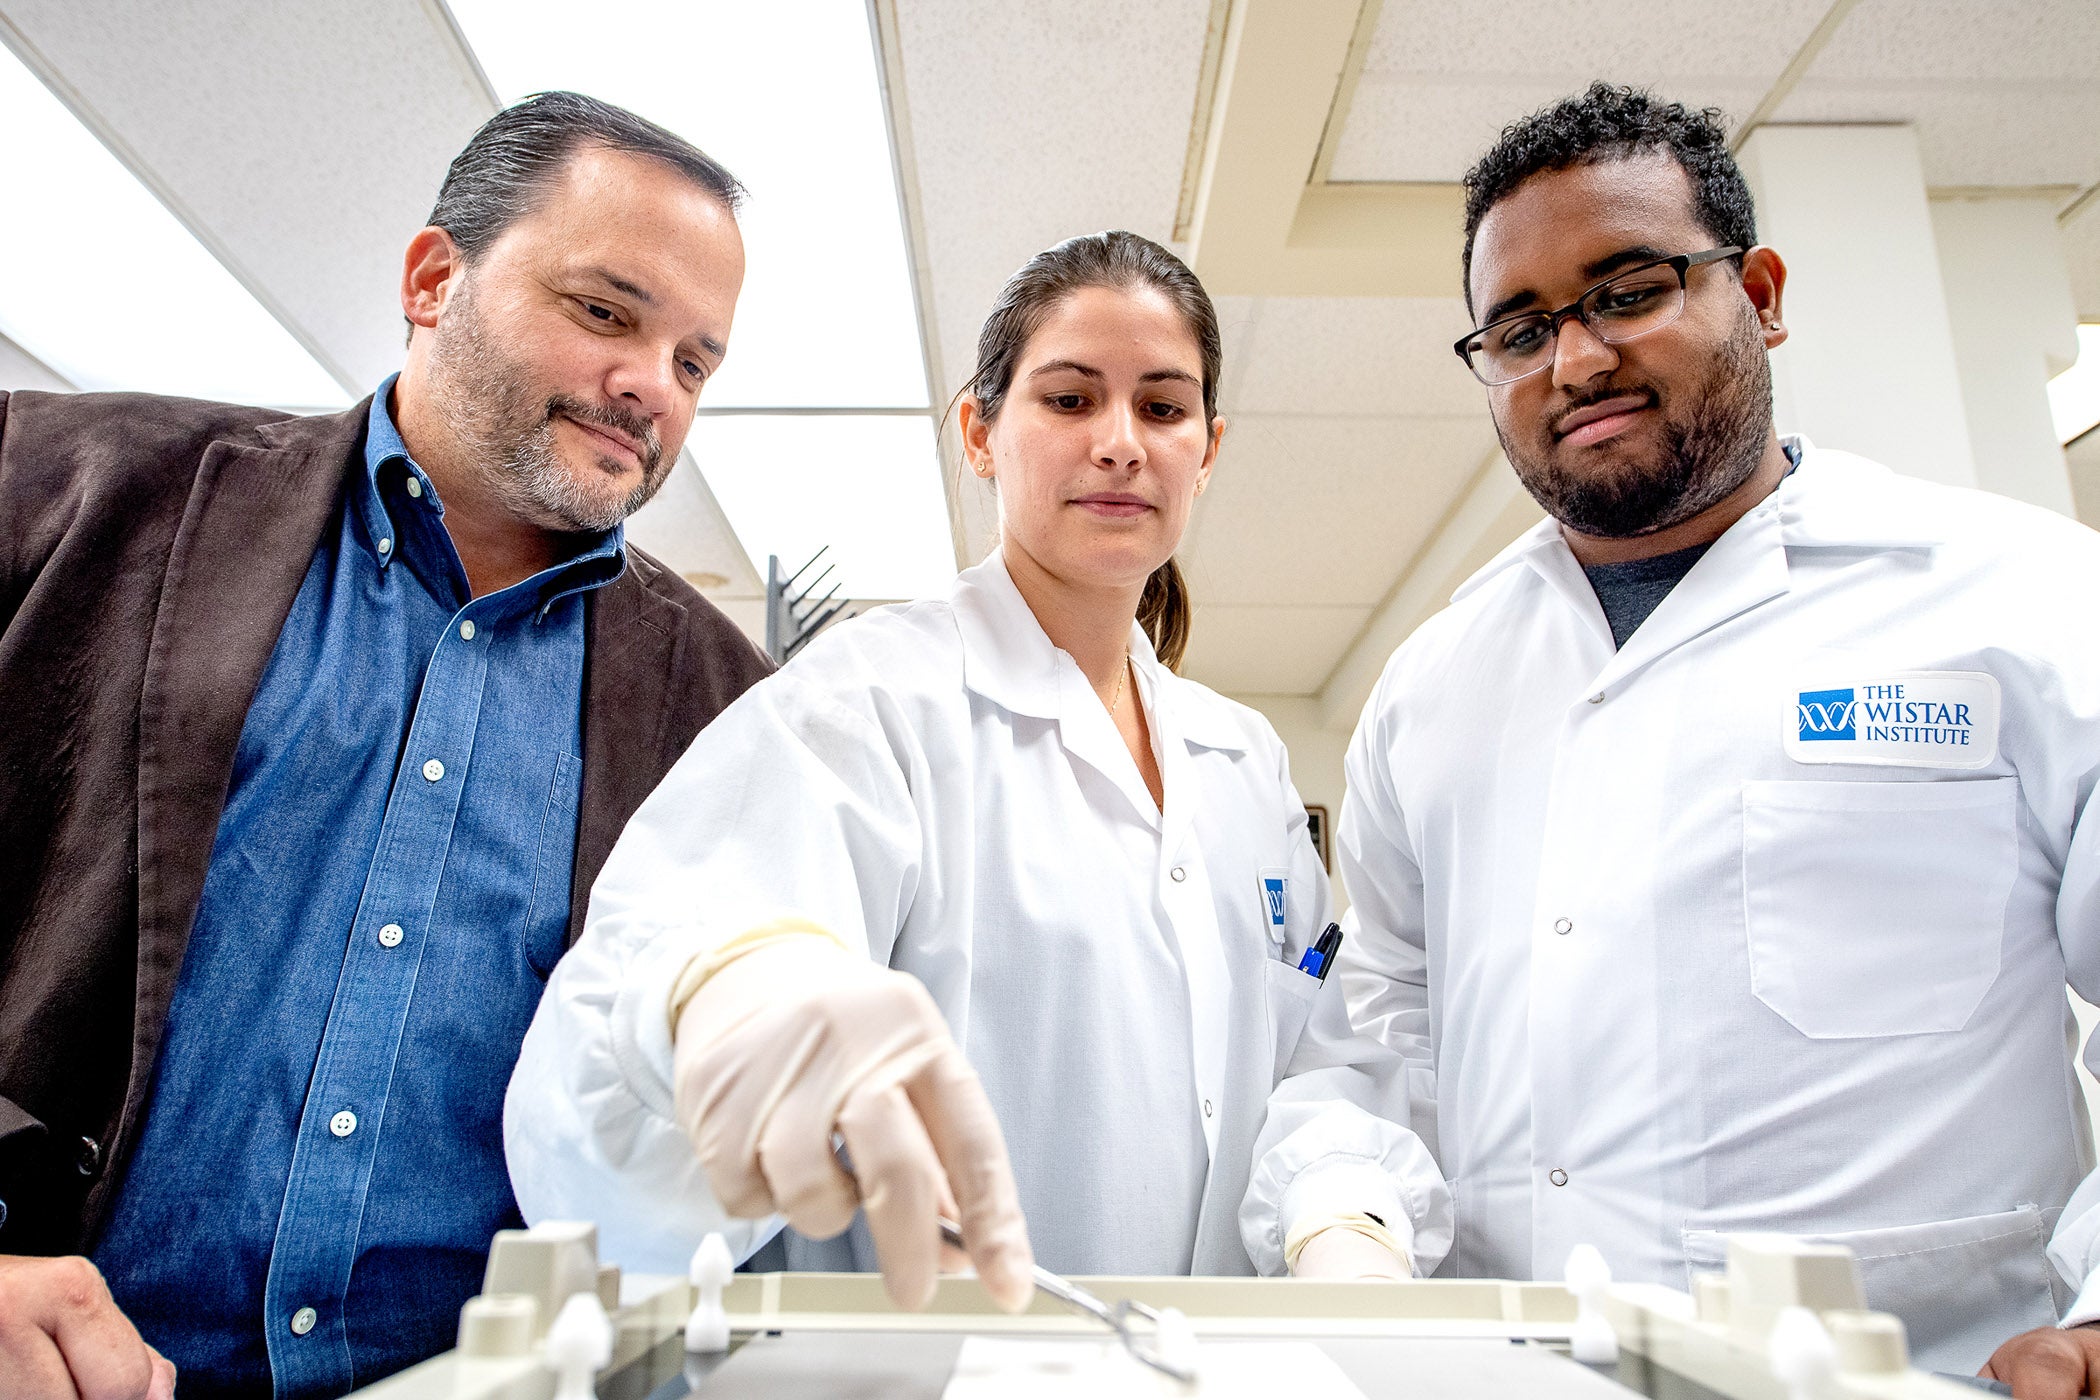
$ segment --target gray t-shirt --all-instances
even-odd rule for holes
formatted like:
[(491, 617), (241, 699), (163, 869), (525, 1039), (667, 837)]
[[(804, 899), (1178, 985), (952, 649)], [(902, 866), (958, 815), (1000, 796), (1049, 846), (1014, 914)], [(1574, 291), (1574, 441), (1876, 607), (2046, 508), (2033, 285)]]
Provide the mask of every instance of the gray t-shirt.
[(1621, 647), (1711, 546), (1710, 542), (1650, 558), (1583, 566), (1607, 619), (1617, 647)]
[[(1615, 647), (1621, 647), (1705, 553), (1711, 544), (1701, 544), (1686, 549), (1645, 559), (1583, 567), (1584, 571), (1601, 604), (1614, 638)], [(1789, 462), (1788, 475), (1799, 466), (1801, 455), (1797, 445), (1788, 442), (1782, 445)]]

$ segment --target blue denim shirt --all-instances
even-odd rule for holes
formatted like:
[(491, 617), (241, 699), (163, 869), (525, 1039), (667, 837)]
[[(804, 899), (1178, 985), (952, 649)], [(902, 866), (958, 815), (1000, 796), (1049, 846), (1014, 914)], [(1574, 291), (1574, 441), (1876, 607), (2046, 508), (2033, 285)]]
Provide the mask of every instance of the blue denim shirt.
[(334, 1397), (452, 1344), (459, 1305), (478, 1290), (490, 1234), (520, 1222), (502, 1157), (501, 1107), (510, 1068), (565, 936), (578, 803), (586, 592), (615, 578), (626, 564), (621, 530), (585, 540), (575, 557), (511, 587), (474, 600), (430, 480), (408, 456), (388, 411), (391, 378), (373, 400), (364, 457), (299, 589), (245, 721), (200, 905), (169, 1016), (146, 1122), (95, 1257), (127, 1315), (179, 1368), (184, 1400), (222, 1394)]

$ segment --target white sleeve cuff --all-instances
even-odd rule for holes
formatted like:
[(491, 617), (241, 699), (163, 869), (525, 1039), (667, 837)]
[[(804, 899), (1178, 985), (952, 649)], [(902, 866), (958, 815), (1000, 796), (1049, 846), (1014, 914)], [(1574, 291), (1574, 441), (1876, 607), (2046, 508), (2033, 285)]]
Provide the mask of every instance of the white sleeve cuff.
[(2100, 1270), (2089, 1275), (2058, 1325), (2063, 1329), (2100, 1321)]
[(1414, 1221), (1392, 1176), (1382, 1164), (1370, 1159), (1330, 1155), (1295, 1175), (1284, 1189), (1278, 1213), (1282, 1236), (1288, 1239), (1298, 1221), (1355, 1212), (1365, 1213), (1380, 1219), (1405, 1257), (1414, 1258)]

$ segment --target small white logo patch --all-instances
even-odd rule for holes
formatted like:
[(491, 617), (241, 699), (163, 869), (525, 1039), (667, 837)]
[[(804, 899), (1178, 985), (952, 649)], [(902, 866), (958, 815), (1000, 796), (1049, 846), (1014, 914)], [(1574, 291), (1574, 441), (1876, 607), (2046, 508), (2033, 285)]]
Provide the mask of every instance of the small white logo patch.
[(1997, 758), (2001, 692), (1994, 675), (1962, 671), (1916, 671), (1862, 678), (1822, 681), (1798, 689), (1786, 719), (1785, 748), (1789, 757), (1800, 763), (1930, 767), (1962, 770), (1986, 768)]

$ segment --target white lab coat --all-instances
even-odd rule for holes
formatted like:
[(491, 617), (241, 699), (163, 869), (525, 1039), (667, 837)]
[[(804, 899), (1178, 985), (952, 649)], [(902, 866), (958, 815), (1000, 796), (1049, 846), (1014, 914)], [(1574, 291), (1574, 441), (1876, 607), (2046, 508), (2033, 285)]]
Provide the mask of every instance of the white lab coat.
[[(2091, 814), (2100, 761), (2100, 536), (2064, 518), (1994, 496), (1931, 485), (1798, 440), (1802, 464), (1716, 543), (1619, 651), (1579, 564), (1549, 519), (1500, 554), (1394, 654), (1351, 746), (1339, 847), (1354, 927), (1342, 974), (1358, 1024), (1409, 1054), (1434, 1086), (1434, 1146), (1457, 1202), (1451, 1275), (1558, 1278), (1574, 1245), (1594, 1242), (1621, 1278), (1687, 1287), (1689, 1272), (1723, 1266), (1722, 1232), (1767, 1228), (1837, 1240), (1859, 1253), (1870, 1304), (1902, 1315), (1925, 1364), (1971, 1372), (2010, 1335), (2051, 1322), (2074, 1291), (2086, 1316), (2100, 1315), (2100, 1189), (2074, 1064), (2064, 982), (2100, 999), (2100, 818)], [(1889, 683), (1927, 708), (1890, 713)], [(1919, 721), (1909, 738), (1873, 723)]]
[[(1075, 663), (1048, 640), (997, 556), (959, 576), (946, 598), (879, 610), (833, 629), (706, 729), (628, 825), (593, 890), (586, 932), (554, 972), (511, 1081), (504, 1126), (513, 1185), (526, 1218), (594, 1218), (606, 1256), (631, 1268), (681, 1270), (705, 1232), (726, 1228), (741, 1258), (772, 1234), (773, 1222), (727, 1225), (674, 1118), (666, 994), (687, 960), (744, 929), (787, 914), (809, 917), (927, 986), (982, 1079), (1004, 1130), (1038, 1261), (1063, 1273), (1276, 1273), (1288, 1224), (1308, 1213), (1357, 1208), (1408, 1222), (1441, 1255), (1450, 1217), (1424, 1148), (1410, 1133), (1399, 1058), (1349, 1029), (1340, 987), (1297, 971), (1298, 957), (1324, 926), (1330, 896), (1278, 738), (1259, 715), (1163, 669), (1135, 627), (1132, 649), (1164, 783), (1165, 813), (1156, 808), (1113, 723)], [(794, 1267), (874, 1267), (864, 1224), (835, 1246), (787, 1238)], [(1263, 877), (1285, 881), (1280, 922), (1269, 921)]]

